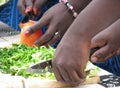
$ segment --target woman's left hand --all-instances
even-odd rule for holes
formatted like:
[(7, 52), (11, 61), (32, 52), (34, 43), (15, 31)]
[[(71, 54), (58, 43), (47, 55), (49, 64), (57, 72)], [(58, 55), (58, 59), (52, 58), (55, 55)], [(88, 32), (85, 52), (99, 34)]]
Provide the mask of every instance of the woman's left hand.
[[(73, 22), (74, 18), (72, 15), (73, 14), (70, 14), (65, 5), (61, 3), (60, 3), (58, 4), (57, 4), (51, 8), (46, 12), (44, 14), (40, 20), (34, 25), (30, 27), (29, 27), (27, 31), (31, 34), (35, 32), (36, 30), (41, 29), (46, 26), (48, 26), (48, 28), (46, 32), (40, 39), (35, 42), (35, 45), (39, 46), (44, 45), (48, 45), (49, 43), (49, 45), (54, 43), (54, 42), (62, 37), (72, 22)], [(69, 18), (69, 22), (68, 20)]]
[[(36, 30), (41, 29), (46, 26), (48, 27), (47, 31), (46, 32), (40, 39), (35, 42), (35, 45), (41, 46), (42, 45), (50, 45), (54, 43), (59, 39), (62, 38), (62, 37), (75, 18), (74, 17), (71, 11), (62, 3), (59, 3), (57, 4), (52, 7), (47, 11), (44, 14), (40, 20), (34, 25), (29, 28), (28, 27), (28, 32), (26, 32), (31, 34), (35, 32)], [(75, 0), (77, 1), (70, 0), (70, 2), (74, 7), (74, 8), (78, 13), (92, 0)]]

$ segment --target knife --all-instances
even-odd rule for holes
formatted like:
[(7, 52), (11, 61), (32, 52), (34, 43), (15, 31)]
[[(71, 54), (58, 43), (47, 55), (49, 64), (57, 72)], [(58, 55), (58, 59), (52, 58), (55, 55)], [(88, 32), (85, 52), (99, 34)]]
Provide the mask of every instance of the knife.
[(1, 21), (0, 22), (0, 37), (6, 37), (10, 36), (17, 35), (21, 32), (17, 30), (12, 27), (11, 27), (7, 24)]
[[(33, 10), (29, 12), (28, 11), (24, 18), (22, 19), (21, 23), (25, 23), (28, 22), (29, 20), (33, 20), (34, 17), (36, 16), (34, 13)], [(29, 9), (29, 7), (34, 6), (32, 5), (31, 1), (29, 2), (29, 0), (24, 0), (25, 2), (26, 7), (28, 7), (28, 8), (26, 8), (27, 11)], [(26, 3), (26, 2), (29, 2), (29, 3)]]
[[(52, 60), (47, 60), (49, 61), (43, 61), (34, 65), (27, 69), (26, 70), (27, 72), (34, 73), (39, 73), (39, 74), (47, 72), (52, 72)], [(91, 49), (90, 56), (96, 51), (100, 48), (99, 47), (95, 47), (97, 48)]]
[(25, 23), (29, 21), (30, 19), (31, 21), (33, 17), (33, 13), (32, 12), (28, 12), (28, 14), (24, 16), (23, 20), (22, 18), (22, 23)]

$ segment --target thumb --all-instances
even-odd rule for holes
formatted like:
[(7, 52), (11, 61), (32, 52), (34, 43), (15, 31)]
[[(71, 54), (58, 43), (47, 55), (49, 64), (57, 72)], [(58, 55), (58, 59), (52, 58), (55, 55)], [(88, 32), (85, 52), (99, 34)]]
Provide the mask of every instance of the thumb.
[(39, 30), (48, 25), (49, 21), (49, 18), (44, 15), (41, 19), (31, 26), (26, 29), (25, 35), (29, 36), (30, 35), (37, 31), (38, 30)]
[(115, 51), (114, 53), (108, 45), (106, 45), (102, 47), (94, 53), (91, 57), (91, 61), (94, 62), (103, 62), (107, 60), (107, 59), (115, 54)]
[(91, 48), (101, 47), (105, 45), (106, 44), (106, 40), (100, 37), (100, 36), (96, 36), (92, 38), (94, 39), (91, 40)]

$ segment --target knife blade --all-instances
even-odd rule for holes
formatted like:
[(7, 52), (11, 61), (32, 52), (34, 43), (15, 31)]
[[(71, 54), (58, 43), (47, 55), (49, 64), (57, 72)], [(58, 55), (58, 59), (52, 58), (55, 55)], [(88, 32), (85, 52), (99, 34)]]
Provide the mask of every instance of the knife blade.
[[(39, 74), (47, 72), (52, 72), (52, 60), (47, 60), (49, 61), (43, 61), (34, 65), (27, 69), (26, 70), (27, 72), (34, 73), (39, 73)], [(91, 49), (90, 56), (96, 51), (100, 48), (99, 47), (95, 47), (97, 48)]]
[(29, 20), (33, 20), (33, 19), (35, 16), (36, 15), (32, 12), (28, 12), (24, 17), (21, 22), (24, 23), (28, 22)]
[[(25, 23), (29, 21), (30, 20), (32, 20), (35, 16), (34, 11), (33, 13), (33, 9), (32, 11), (28, 11), (22, 20), (21, 23)], [(27, 8), (25, 9), (27, 10), (31, 9), (30, 8), (28, 8), (33, 6), (33, 3), (31, 1), (27, 0), (25, 0), (25, 4)]]
[(17, 35), (21, 32), (11, 27), (7, 24), (1, 21), (0, 22), (0, 37), (6, 37), (10, 36)]
[[(25, 71), (29, 72), (34, 73), (39, 73), (52, 72), (52, 60), (47, 60), (49, 61), (43, 61), (39, 63), (32, 66)], [(47, 66), (47, 70), (46, 68)]]

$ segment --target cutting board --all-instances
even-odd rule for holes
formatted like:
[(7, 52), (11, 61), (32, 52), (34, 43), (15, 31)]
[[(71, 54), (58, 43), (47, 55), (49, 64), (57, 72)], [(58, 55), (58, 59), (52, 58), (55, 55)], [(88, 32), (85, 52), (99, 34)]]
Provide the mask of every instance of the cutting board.
[[(35, 77), (37, 78), (33, 78), (25, 79), (24, 77), (18, 76), (12, 76), (8, 74), (0, 74), (0, 88), (108, 88), (106, 87), (105, 87), (99, 84), (89, 84), (85, 85), (83, 84), (75, 85), (69, 84), (58, 82), (54, 80), (42, 79)], [(101, 71), (98, 75), (102, 76), (103, 75), (113, 75), (101, 69)], [(120, 87), (115, 87), (118, 88)], [(111, 88), (110, 86), (109, 88)]]
[[(45, 79), (43, 80), (36, 78), (26, 79), (22, 77), (18, 76), (14, 76), (6, 75), (2, 74), (2, 76), (0, 73), (0, 88), (54, 88), (52, 87), (58, 88), (58, 86), (59, 85), (60, 87), (59, 88), (61, 88), (61, 86), (61, 85), (64, 86), (68, 86), (68, 85), (70, 86), (70, 84), (66, 84), (59, 82), (58, 82), (54, 80), (49, 80)], [(9, 45), (13, 43), (14, 42), (19, 40), (19, 35), (14, 35), (16, 36), (5, 37), (1, 37), (0, 40), (0, 47), (4, 47)], [(74, 85), (71, 85), (71, 87), (62, 87), (63, 88), (107, 88), (99, 84), (89, 84), (87, 85), (77, 85), (76, 87), (72, 87)], [(100, 76), (112, 74), (102, 69), (101, 70), (98, 75)], [(111, 87), (114, 88), (120, 88), (119, 86), (117, 87)], [(42, 85), (41, 87), (39, 86)]]
[(66, 83), (62, 83), (55, 80), (42, 79), (35, 77), (37, 78), (33, 78), (25, 79), (24, 77), (18, 76), (13, 76), (6, 74), (0, 74), (0, 88), (73, 88), (74, 87), (75, 88), (75, 86), (78, 87), (82, 88), (81, 87), (81, 86), (84, 87), (81, 85), (85, 85), (84, 84), (80, 85), (75, 85)]

